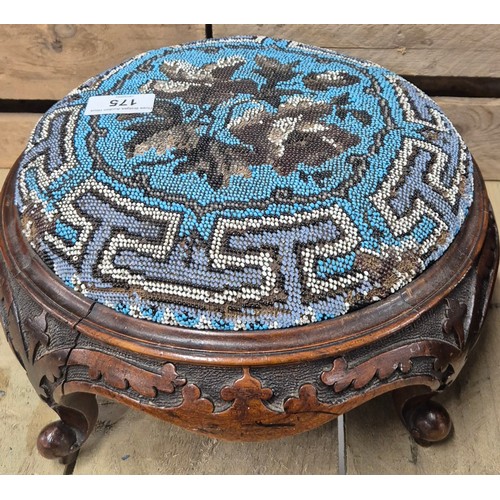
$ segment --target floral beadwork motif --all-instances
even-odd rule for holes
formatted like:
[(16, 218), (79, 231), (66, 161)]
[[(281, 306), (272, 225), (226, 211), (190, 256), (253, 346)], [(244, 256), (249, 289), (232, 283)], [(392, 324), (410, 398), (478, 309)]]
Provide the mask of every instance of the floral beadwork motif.
[[(161, 65), (160, 70), (169, 80), (153, 80), (140, 88), (145, 92), (153, 92), (156, 96), (169, 100), (167, 119), (161, 114), (153, 121), (141, 122), (131, 127), (136, 133), (133, 142), (133, 155), (141, 155), (153, 148), (158, 152), (174, 151), (176, 158), (182, 159), (173, 173), (193, 171), (206, 176), (207, 181), (214, 189), (228, 184), (233, 174), (251, 176), (250, 166), (269, 164), (283, 176), (296, 170), (300, 163), (318, 166), (360, 142), (357, 136), (334, 124), (320, 119), (331, 115), (335, 106), (345, 95), (327, 102), (308, 98), (297, 89), (284, 87), (297, 76), (293, 69), (298, 63), (285, 64), (276, 59), (257, 55), (254, 60), (256, 65), (255, 73), (265, 80), (260, 86), (250, 78), (236, 78), (235, 73), (246, 61), (241, 57), (229, 57), (218, 64), (208, 63), (199, 68), (185, 62), (175, 61)], [(312, 74), (302, 80), (306, 88), (325, 88), (352, 85), (355, 78), (344, 78), (333, 73)], [(214, 139), (211, 133), (199, 133), (205, 122), (211, 122), (220, 115), (226, 122), (222, 131), (234, 139), (230, 142)], [(171, 102), (177, 98), (181, 103), (197, 106), (203, 102), (203, 111), (188, 123), (182, 120), (182, 105)], [(252, 103), (251, 107), (232, 120), (230, 114), (236, 107)], [(365, 112), (366, 120), (370, 116)]]
[[(334, 318), (387, 296), (410, 282), (443, 254), (461, 227), (473, 198), (473, 160), (456, 130), (433, 101), (403, 78), (375, 64), (299, 43), (260, 37), (238, 37), (202, 41), (155, 50), (139, 55), (87, 81), (52, 107), (36, 125), (18, 167), (15, 199), (26, 238), (41, 258), (67, 286), (126, 315), (170, 325), (212, 330), (250, 330), (284, 328)], [(94, 95), (155, 94), (152, 113), (85, 115), (86, 102)]]

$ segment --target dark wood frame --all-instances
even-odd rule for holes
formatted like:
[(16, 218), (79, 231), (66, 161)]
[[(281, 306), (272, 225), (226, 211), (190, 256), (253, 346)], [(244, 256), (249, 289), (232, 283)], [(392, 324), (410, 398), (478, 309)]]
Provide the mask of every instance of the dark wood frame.
[(394, 390), (394, 399), (401, 418), (417, 442), (424, 445), (446, 438), (452, 425), (446, 410), (429, 398), (447, 387), (457, 376), (477, 339), (492, 293), (498, 266), (498, 233), (483, 181), (477, 167), (475, 173), (475, 199), (462, 229), (443, 256), (407, 286), (383, 300), (335, 319), (288, 329), (259, 332), (220, 332), (170, 327), (125, 316), (73, 292), (55, 277), (25, 241), (13, 199), (16, 165), (7, 180), (1, 195), (0, 282), (2, 297), (1, 313), (7, 337), (37, 392), (59, 415), (61, 420), (44, 428), (37, 443), (43, 456), (71, 460), (91, 432), (97, 417), (96, 394), (112, 398), (188, 429), (213, 437), (241, 440), (269, 439), (299, 433), (316, 427), (382, 393)]

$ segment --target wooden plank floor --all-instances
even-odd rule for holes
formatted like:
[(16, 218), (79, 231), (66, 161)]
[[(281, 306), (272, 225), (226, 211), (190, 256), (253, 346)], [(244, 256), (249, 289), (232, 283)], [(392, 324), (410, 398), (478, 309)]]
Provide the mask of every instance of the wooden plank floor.
[(107, 422), (102, 422), (85, 449), (80, 454), (75, 469), (74, 474), (278, 474), (335, 474), (337, 470), (337, 433), (336, 422), (332, 422), (307, 434), (274, 441), (255, 443), (240, 443), (226, 442), (198, 436), (133, 410), (127, 410), (124, 416), (113, 425)]
[(29, 383), (24, 371), (18, 362), (7, 343), (2, 330), (0, 336), (0, 474), (62, 474), (65, 467), (56, 462), (46, 460), (39, 455), (36, 448), (36, 438), (39, 432), (45, 425), (54, 420), (54, 413), (37, 397), (35, 392)]
[[(386, 395), (372, 401), (346, 415), (349, 474), (500, 474), (500, 394), (496, 388), (500, 374), (500, 283), (495, 290), (493, 301), (478, 345), (455, 384), (439, 398), (449, 410), (454, 422), (454, 435), (445, 443), (428, 448), (418, 447), (412, 442), (396, 416), (390, 396)], [(229, 443), (197, 436), (138, 412), (101, 400), (99, 425), (78, 457), (74, 474), (335, 474), (337, 470), (337, 430), (335, 421), (306, 434), (277, 441), (258, 443)], [(35, 445), (38, 431), (56, 416), (36, 396), (0, 331), (0, 474), (63, 474), (63, 465), (40, 458)], [(500, 182), (489, 181), (487, 185), (497, 219), (500, 220)], [(0, 183), (5, 179), (6, 170), (0, 170)]]

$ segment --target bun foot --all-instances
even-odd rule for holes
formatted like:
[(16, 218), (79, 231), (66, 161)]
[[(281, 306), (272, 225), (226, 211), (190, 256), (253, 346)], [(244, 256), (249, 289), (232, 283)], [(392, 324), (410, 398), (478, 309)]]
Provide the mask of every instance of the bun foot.
[(37, 442), (37, 447), (39, 452), (44, 458), (51, 459), (60, 459), (66, 463), (70, 457), (78, 451), (79, 447), (77, 443), (77, 435), (76, 431), (62, 421), (57, 421), (47, 425), (40, 433)]
[(452, 426), (451, 418), (444, 407), (432, 400), (429, 400), (415, 406), (411, 406), (403, 411), (403, 417), (405, 425), (416, 442), (422, 446), (429, 446), (434, 443), (445, 440), (451, 432)]
[(413, 388), (407, 388), (394, 391), (393, 396), (396, 408), (403, 423), (417, 444), (427, 447), (433, 444), (444, 440), (449, 436), (452, 429), (452, 421), (446, 409), (442, 405), (430, 399), (435, 393), (419, 391)]
[(60, 420), (49, 424), (43, 428), (38, 437), (37, 446), (39, 453), (44, 457), (50, 459), (59, 459), (64, 464), (72, 464), (76, 459), (78, 451), (87, 439), (94, 427), (97, 420), (98, 410), (96, 399), (94, 395), (85, 393), (77, 393), (62, 397), (60, 402), (52, 408), (58, 413)]

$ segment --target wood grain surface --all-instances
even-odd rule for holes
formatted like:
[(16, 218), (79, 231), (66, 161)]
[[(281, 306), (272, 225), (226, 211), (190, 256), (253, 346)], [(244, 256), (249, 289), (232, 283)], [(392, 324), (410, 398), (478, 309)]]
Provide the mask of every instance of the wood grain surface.
[[(90, 77), (122, 61), (143, 51), (198, 39), (205, 38), (205, 25), (0, 25), (0, 99), (58, 99)], [(334, 49), (347, 54), (372, 60), (401, 74), (436, 76), (500, 77), (500, 29), (493, 25), (229, 25), (215, 24), (212, 33), (216, 37), (232, 35), (257, 34), (290, 39)]]
[(227, 442), (198, 436), (134, 410), (130, 410), (116, 423), (102, 422), (81, 451), (73, 474), (278, 474), (337, 474), (337, 430), (335, 420), (313, 431), (296, 436), (272, 441), (243, 443)]
[(23, 152), (32, 130), (42, 114), (28, 113), (0, 113), (0, 168), (10, 168), (16, 160), (19, 155)]
[(123, 61), (144, 51), (199, 39), (205, 38), (205, 25), (182, 25), (167, 24), (163, 25), (0, 25), (0, 99), (60, 99), (71, 90), (93, 76)]
[(476, 160), (485, 179), (490, 180), (500, 180), (500, 99), (486, 98), (469, 98), (441, 97), (435, 99), (462, 136)]
[[(473, 98), (435, 97), (436, 101), (451, 120), (464, 139), (475, 158), (485, 179), (492, 180), (500, 180), (500, 99), (488, 98)], [(9, 168), (24, 149), (27, 140), (32, 129), (41, 115), (32, 113), (0, 113), (0, 168)]]
[(218, 37), (234, 35), (263, 35), (294, 40), (305, 43), (329, 48), (352, 56), (371, 60), (398, 73), (408, 75), (491, 77), (500, 77), (500, 30), (498, 26), (492, 25), (313, 25), (288, 24), (276, 25), (267, 24), (249, 25), (233, 25), (213, 24), (213, 36)]

